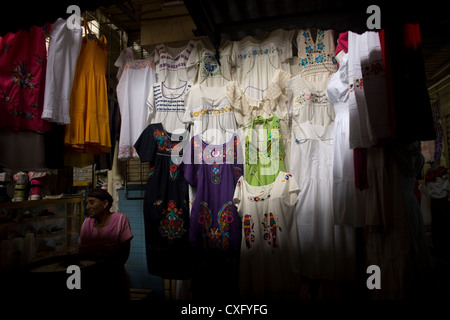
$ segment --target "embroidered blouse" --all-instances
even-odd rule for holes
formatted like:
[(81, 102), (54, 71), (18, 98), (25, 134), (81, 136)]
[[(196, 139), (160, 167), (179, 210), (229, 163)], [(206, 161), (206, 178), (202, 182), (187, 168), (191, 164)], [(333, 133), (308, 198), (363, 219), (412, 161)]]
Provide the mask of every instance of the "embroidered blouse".
[(45, 34), (51, 29), (51, 24), (46, 24), (42, 27), (34, 26), (28, 30), (20, 30), (15, 33), (8, 33), (0, 38), (0, 127), (6, 127), (14, 130), (51, 131), (51, 124), (41, 118), (43, 110), (46, 67), (47, 56)]
[(335, 51), (334, 31), (330, 29), (328, 30), (317, 29), (317, 36), (315, 41), (313, 41), (310, 29), (302, 29), (298, 31), (296, 40), (298, 51), (298, 63), (300, 67), (299, 71), (301, 74), (308, 75), (314, 73), (322, 72), (333, 73), (337, 71), (337, 61), (334, 55)]

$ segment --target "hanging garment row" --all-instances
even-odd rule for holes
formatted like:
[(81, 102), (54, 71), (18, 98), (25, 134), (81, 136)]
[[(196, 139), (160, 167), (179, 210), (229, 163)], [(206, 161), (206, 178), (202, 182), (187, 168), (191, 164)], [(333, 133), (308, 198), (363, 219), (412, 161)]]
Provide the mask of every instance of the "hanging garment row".
[[(396, 233), (407, 225), (407, 206), (394, 204), (393, 198), (408, 199), (399, 185), (400, 173), (394, 160), (385, 154), (384, 141), (392, 137), (390, 115), (393, 111), (386, 88), (383, 33), (367, 32), (361, 35), (350, 32), (339, 34), (336, 49), (332, 30), (318, 30), (315, 42), (309, 30), (299, 30), (296, 40), (298, 50), (297, 73), (292, 75), (292, 31), (276, 30), (266, 40), (258, 41), (250, 37), (234, 43), (221, 55), (222, 63), (203, 64), (207, 71), (219, 71), (208, 75), (217, 77), (212, 85), (207, 85), (206, 73), (184, 54), (184, 64), (167, 63), (162, 67), (177, 66), (174, 80), (165, 72), (162, 84), (171, 78), (174, 89), (181, 90), (183, 81), (190, 84), (190, 88), (176, 96), (176, 112), (184, 105), (183, 118), (173, 113), (179, 123), (173, 128), (188, 128), (181, 140), (189, 137), (189, 144), (183, 144), (180, 165), (170, 162), (169, 174), (177, 171), (179, 179), (185, 178), (188, 184), (190, 219), (171, 223), (151, 207), (143, 214), (154, 218), (158, 225), (183, 225), (184, 246), (195, 252), (190, 275), (195, 290), (194, 296), (203, 298), (212, 278), (222, 289), (225, 296), (238, 293), (250, 297), (298, 297), (300, 275), (309, 279), (350, 280), (356, 277), (356, 228), (393, 226)], [(367, 261), (390, 265), (386, 268), (388, 293), (401, 290), (401, 283), (409, 272), (392, 246), (377, 246), (380, 234), (371, 231), (368, 236)], [(170, 252), (171, 245), (159, 232), (159, 246), (149, 241), (147, 261), (150, 269), (169, 270), (166, 261), (151, 253), (150, 248)], [(153, 135), (157, 145), (162, 143), (158, 132), (164, 132), (165, 139), (174, 135), (164, 128), (170, 113), (164, 110), (166, 114), (148, 127), (159, 126)], [(158, 203), (169, 212), (175, 202), (167, 191)], [(410, 254), (411, 235), (395, 243)], [(150, 115), (155, 108), (150, 94), (147, 104)], [(388, 234), (384, 243), (390, 243), (396, 236)], [(177, 274), (159, 274), (177, 279)], [(193, 69), (191, 79), (183, 78)], [(188, 53), (196, 50), (190, 43)], [(228, 276), (217, 277), (221, 270)], [(135, 147), (142, 150), (141, 140)], [(208, 60), (214, 57), (211, 50)], [(153, 238), (149, 229), (148, 239)]]

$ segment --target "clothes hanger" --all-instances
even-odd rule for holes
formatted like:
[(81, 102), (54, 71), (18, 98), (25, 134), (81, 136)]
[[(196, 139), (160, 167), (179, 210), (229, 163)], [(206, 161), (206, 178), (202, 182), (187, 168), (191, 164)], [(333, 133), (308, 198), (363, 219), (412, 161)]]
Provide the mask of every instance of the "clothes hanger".
[[(330, 108), (328, 105), (326, 109), (327, 113), (328, 117), (329, 117), (329, 121), (334, 122), (334, 118), (330, 115)], [(308, 120), (310, 123), (313, 118), (314, 118), (315, 114), (315, 109), (313, 106), (312, 110), (313, 108), (312, 115)]]
[[(297, 121), (296, 119), (292, 118), (293, 121), (292, 132), (295, 138), (295, 142), (298, 143), (302, 144), (311, 139), (305, 138), (307, 139), (298, 139), (295, 132), (294, 128), (297, 127), (298, 127), (303, 131), (302, 127), (301, 126)], [(335, 121), (330, 118), (328, 122), (324, 125), (321, 127), (324, 127), (324, 131), (323, 132), (320, 136), (316, 134), (318, 138), (322, 141), (334, 140), (333, 139), (333, 137), (322, 139), (325, 134), (328, 127), (328, 126)], [(312, 125), (311, 122), (308, 121), (309, 124)]]

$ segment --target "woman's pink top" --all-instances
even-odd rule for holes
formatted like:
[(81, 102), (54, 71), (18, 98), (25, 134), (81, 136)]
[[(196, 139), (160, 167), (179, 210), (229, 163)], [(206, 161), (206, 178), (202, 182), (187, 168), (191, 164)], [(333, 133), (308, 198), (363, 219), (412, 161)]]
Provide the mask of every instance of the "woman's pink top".
[(133, 238), (128, 219), (123, 213), (112, 213), (109, 223), (99, 231), (94, 225), (95, 220), (92, 218), (86, 218), (82, 225), (80, 235), (78, 240), (80, 252), (87, 253), (95, 253), (104, 254), (108, 256), (117, 254), (119, 249), (119, 244), (130, 240)]

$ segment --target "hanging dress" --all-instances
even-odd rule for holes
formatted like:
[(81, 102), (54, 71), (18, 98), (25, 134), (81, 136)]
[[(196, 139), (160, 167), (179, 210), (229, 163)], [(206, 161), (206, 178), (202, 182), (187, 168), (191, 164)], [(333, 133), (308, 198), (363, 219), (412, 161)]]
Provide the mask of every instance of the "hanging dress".
[(150, 162), (150, 167), (144, 197), (144, 219), (147, 265), (148, 273), (167, 279), (187, 279), (189, 275), (189, 250), (188, 246), (189, 226), (188, 186), (183, 174), (178, 166), (183, 152), (180, 137), (188, 140), (188, 131), (182, 137), (166, 131), (161, 123), (148, 125), (136, 142), (134, 146), (142, 162)]
[(233, 201), (236, 206), (243, 225), (240, 260), (240, 293), (244, 298), (269, 299), (275, 299), (298, 298), (300, 286), (299, 257), (299, 249), (297, 231), (297, 226), (295, 220), (295, 205), (298, 199), (299, 187), (292, 174), (280, 171), (273, 183), (256, 187), (247, 183), (243, 176), (239, 179), (235, 190)]
[(278, 69), (281, 69), (288, 73), (290, 72), (290, 63), (289, 59), (292, 58), (292, 41), (294, 36), (295, 30), (288, 30), (278, 29), (271, 32), (267, 37), (262, 40), (257, 39), (251, 36), (248, 36), (238, 41), (234, 41), (231, 57), (231, 62), (233, 69), (233, 80), (235, 80), (245, 89), (247, 88), (248, 95), (256, 99), (262, 99), (264, 94), (263, 90), (267, 89), (273, 80)]
[(335, 279), (334, 225), (333, 204), (332, 194), (333, 188), (332, 172), (333, 158), (333, 124), (330, 120), (325, 126), (314, 125), (309, 122), (294, 124), (292, 130), (291, 163), (296, 163), (292, 168), (291, 173), (299, 185), (300, 189), (295, 211), (300, 251), (300, 268), (302, 275), (311, 278), (327, 279), (331, 280)]
[(105, 75), (107, 67), (108, 57), (108, 48), (105, 36), (98, 38), (87, 29), (87, 34), (83, 37), (80, 54), (77, 63), (73, 85), (70, 98), (70, 107), (69, 111), (71, 123), (65, 126), (64, 144), (76, 151), (91, 154), (95, 154), (110, 153), (111, 147), (106, 79)]
[(348, 72), (350, 92), (349, 93), (349, 104), (350, 126), (350, 146), (352, 149), (359, 148), (368, 148), (373, 145), (372, 134), (372, 129), (368, 118), (367, 103), (364, 91), (364, 84), (361, 66), (361, 44), (364, 42), (360, 39), (363, 36), (350, 31), (348, 34), (349, 41), (348, 62)]
[(227, 298), (234, 298), (238, 293), (238, 276), (242, 226), (240, 218), (232, 201), (236, 183), (243, 173), (242, 155), (239, 137), (235, 134), (225, 144), (209, 144), (197, 135), (192, 138), (189, 146), (183, 154), (183, 161), (180, 166), (188, 183), (196, 189), (196, 193), (191, 210), (189, 240), (192, 257), (192, 278), (193, 298), (213, 300)]
[(333, 152), (333, 207), (335, 223), (340, 224), (351, 225), (357, 227), (365, 227), (364, 194), (355, 185), (355, 180), (353, 152), (350, 148), (349, 141), (349, 103), (348, 105), (349, 88), (347, 68), (348, 54), (344, 54), (340, 62), (339, 70), (330, 78), (327, 89), (327, 97), (333, 106), (335, 115), (334, 125)]
[(44, 105), (42, 115), (42, 119), (64, 125), (70, 123), (69, 111), (70, 105), (70, 95), (74, 79), (77, 61), (80, 52), (82, 40), (82, 28), (68, 28), (66, 24), (67, 20), (59, 18), (52, 24), (48, 49), (46, 76), (45, 82)]
[(121, 119), (119, 143), (118, 159), (124, 161), (133, 158), (139, 158), (133, 146), (141, 134), (147, 126), (147, 110), (146, 101), (151, 87), (155, 81), (155, 71), (153, 63), (149, 60), (136, 60), (125, 63), (119, 82), (116, 88), (120, 111)]

